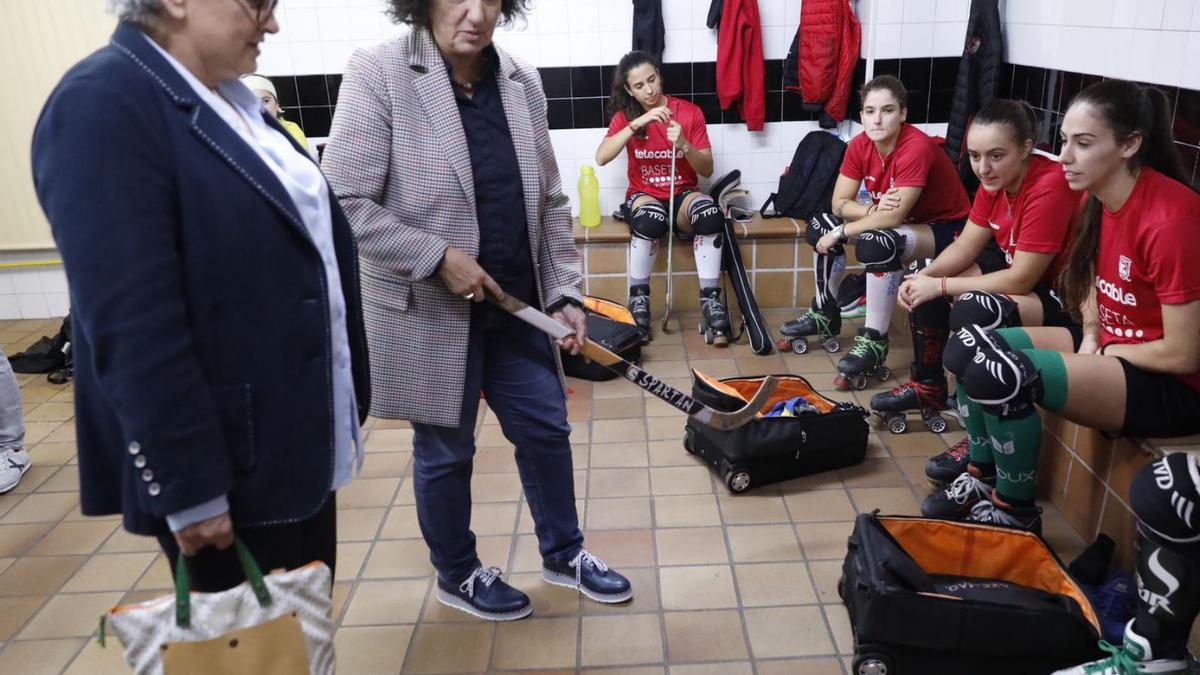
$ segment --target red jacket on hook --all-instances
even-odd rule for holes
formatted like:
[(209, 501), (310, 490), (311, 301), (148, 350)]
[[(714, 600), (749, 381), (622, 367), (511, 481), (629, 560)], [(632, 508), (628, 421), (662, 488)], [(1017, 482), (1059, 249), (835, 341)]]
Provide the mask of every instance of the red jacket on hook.
[[(838, 122), (846, 118), (851, 83), (859, 56), (861, 33), (860, 24), (849, 0), (804, 0), (801, 6), (801, 23), (790, 53), (785, 63), (785, 87), (792, 91), (798, 90), (806, 104), (824, 104), (825, 113)], [(798, 88), (794, 77), (793, 73), (798, 73)]]
[(741, 103), (740, 113), (750, 131), (762, 130), (765, 119), (765, 90), (761, 27), (757, 0), (724, 0), (718, 34), (717, 77), (716, 87), (721, 109), (729, 109), (739, 98)]

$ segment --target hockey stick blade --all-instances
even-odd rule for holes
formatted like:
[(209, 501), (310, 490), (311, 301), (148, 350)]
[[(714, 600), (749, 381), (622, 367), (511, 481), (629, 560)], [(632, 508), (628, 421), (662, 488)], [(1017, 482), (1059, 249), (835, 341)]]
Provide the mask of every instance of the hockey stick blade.
[[(581, 354), (608, 369), (620, 375), (640, 388), (708, 426), (720, 430), (733, 430), (752, 420), (765, 405), (779, 382), (772, 376), (766, 376), (759, 389), (747, 404), (738, 410), (729, 412), (713, 409), (669, 385), (657, 377), (589, 339), (580, 349)], [(487, 300), (557, 340), (572, 335), (572, 330), (548, 315), (511, 296), (506, 296), (504, 300), (499, 300), (487, 292)]]

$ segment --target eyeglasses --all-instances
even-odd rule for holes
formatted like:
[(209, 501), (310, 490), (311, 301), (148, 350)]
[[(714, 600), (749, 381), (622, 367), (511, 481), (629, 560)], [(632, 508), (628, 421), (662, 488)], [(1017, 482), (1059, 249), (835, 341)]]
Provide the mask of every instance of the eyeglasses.
[(247, 13), (259, 24), (263, 24), (272, 17), (277, 7), (279, 0), (236, 0), (240, 4), (248, 11)]

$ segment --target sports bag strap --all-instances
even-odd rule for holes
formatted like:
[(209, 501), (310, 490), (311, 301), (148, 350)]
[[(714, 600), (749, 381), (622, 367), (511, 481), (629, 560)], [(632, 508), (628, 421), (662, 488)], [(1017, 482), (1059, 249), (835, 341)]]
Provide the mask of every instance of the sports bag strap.
[[(260, 568), (254, 559), (252, 553), (235, 534), (234, 546), (243, 570), (260, 605), (264, 607), (271, 604), (272, 598), (266, 585)], [(190, 585), (190, 577), (187, 569), (185, 557), (181, 550), (178, 557), (175, 572), (176, 618), (176, 625), (181, 628), (187, 628), (191, 626)]]
[(779, 214), (772, 209), (769, 213), (768, 211), (768, 207), (774, 204), (777, 196), (777, 193), (772, 192), (759, 209), (762, 216), (765, 217), (775, 217)]

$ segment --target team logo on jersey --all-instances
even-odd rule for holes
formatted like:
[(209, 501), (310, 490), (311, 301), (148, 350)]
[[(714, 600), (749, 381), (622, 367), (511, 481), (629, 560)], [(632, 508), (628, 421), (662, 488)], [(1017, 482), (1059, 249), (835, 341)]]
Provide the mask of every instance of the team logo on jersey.
[(1124, 255), (1120, 255), (1119, 260), (1119, 277), (1125, 281), (1131, 281), (1131, 268), (1132, 262), (1130, 258)]
[(1123, 288), (1097, 275), (1095, 283), (1098, 292), (1116, 302), (1128, 306), (1133, 307), (1137, 307), (1137, 297), (1131, 292), (1127, 291)]

